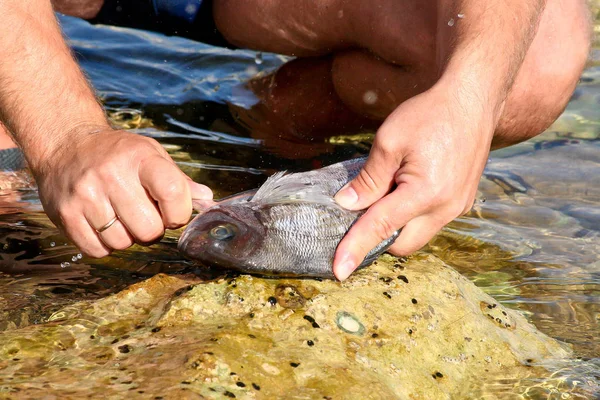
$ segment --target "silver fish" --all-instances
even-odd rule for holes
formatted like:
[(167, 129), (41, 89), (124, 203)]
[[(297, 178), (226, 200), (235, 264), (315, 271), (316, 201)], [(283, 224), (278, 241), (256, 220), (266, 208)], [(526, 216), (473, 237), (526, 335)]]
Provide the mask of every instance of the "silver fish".
[[(335, 164), (321, 169), (299, 173), (279, 172), (270, 177), (259, 189), (246, 192), (224, 199), (200, 214), (190, 223), (179, 240), (179, 249), (186, 257), (204, 264), (239, 270), (243, 272), (267, 275), (334, 278), (332, 267), (333, 259), (337, 246), (350, 227), (364, 211), (352, 211), (341, 208), (332, 197), (358, 174), (366, 159), (358, 158)], [(382, 242), (367, 255), (360, 267), (368, 265), (389, 247), (398, 236), (399, 232)]]

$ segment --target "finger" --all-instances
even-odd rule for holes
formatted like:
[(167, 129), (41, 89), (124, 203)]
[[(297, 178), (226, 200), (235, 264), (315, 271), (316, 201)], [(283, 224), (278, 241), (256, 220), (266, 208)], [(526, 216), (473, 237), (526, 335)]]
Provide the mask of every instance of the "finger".
[(98, 191), (96, 186), (88, 186), (84, 192), (79, 192), (85, 194), (86, 206), (83, 212), (84, 217), (89, 225), (104, 245), (110, 249), (125, 249), (133, 244), (131, 237), (123, 225), (118, 219), (117, 215), (110, 201), (102, 191)]
[(213, 200), (213, 194), (211, 189), (206, 186), (199, 184), (195, 182), (190, 178), (186, 176), (188, 179), (188, 183), (190, 186), (190, 190), (192, 197), (192, 205), (193, 209), (197, 211), (202, 212), (216, 204)]
[(164, 227), (162, 218), (156, 205), (150, 197), (142, 185), (128, 183), (126, 188), (112, 190), (109, 194), (111, 203), (114, 211), (135, 242), (143, 244), (151, 243), (161, 238), (164, 233)]
[(397, 256), (407, 256), (421, 249), (443, 228), (444, 224), (438, 219), (429, 215), (424, 215), (411, 220), (403, 227), (401, 233), (394, 243), (388, 250), (391, 253)]
[(186, 175), (185, 177), (187, 178), (192, 200), (196, 200), (209, 201), (213, 199), (213, 193), (211, 189), (204, 185), (195, 182), (190, 178)]
[(140, 165), (139, 174), (140, 181), (142, 185), (148, 192), (151, 197), (158, 205), (164, 226), (171, 229), (180, 227), (188, 223), (192, 212), (192, 198), (191, 189), (184, 173), (174, 164), (169, 160), (159, 156), (147, 159)]
[(346, 279), (362, 262), (368, 253), (380, 243), (394, 235), (397, 230), (403, 227), (406, 223), (420, 214), (425, 209), (418, 197), (413, 191), (402, 185), (397, 188), (393, 192), (376, 203), (363, 215), (354, 224), (337, 247), (333, 268), (335, 276), (340, 280)]
[(395, 183), (394, 178), (400, 164), (398, 159), (400, 155), (393, 155), (383, 151), (376, 139), (370, 154), (365, 164), (357, 176), (337, 193), (334, 198), (339, 205), (347, 209), (354, 210), (360, 210), (368, 207), (387, 194), (392, 188)]
[(133, 238), (129, 233), (123, 223), (120, 220), (116, 220), (112, 225), (102, 232), (98, 233), (98, 235), (102, 242), (108, 247), (112, 249), (119, 250), (123, 250), (128, 248), (134, 244), (135, 242)]
[(76, 218), (73, 218), (69, 221), (64, 221), (62, 225), (63, 225), (65, 233), (81, 251), (83, 253), (88, 256), (96, 258), (101, 258), (107, 256), (111, 253), (111, 249), (104, 244), (103, 244), (95, 230), (91, 226), (86, 218), (82, 215)]

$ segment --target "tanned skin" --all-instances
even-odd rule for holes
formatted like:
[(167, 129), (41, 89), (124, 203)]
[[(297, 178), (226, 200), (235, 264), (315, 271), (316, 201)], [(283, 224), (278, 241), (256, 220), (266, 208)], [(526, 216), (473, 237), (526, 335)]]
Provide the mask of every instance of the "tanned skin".
[[(336, 195), (337, 202), (350, 209), (369, 209), (339, 244), (333, 270), (340, 281), (348, 277), (370, 249), (400, 227), (404, 229), (390, 251), (399, 255), (410, 254), (425, 245), (446, 223), (470, 210), (490, 149), (517, 143), (541, 133), (560, 115), (572, 94), (586, 61), (590, 43), (590, 19), (583, 0), (511, 0), (491, 2), (476, 0), (384, 0), (373, 2), (343, 0), (297, 1), (293, 7), (280, 0), (214, 0), (214, 18), (221, 33), (234, 45), (310, 58), (322, 70), (329, 71), (330, 86), (333, 90), (313, 96), (330, 96), (337, 106), (332, 121), (340, 119), (340, 109), (375, 122), (382, 121), (366, 165), (357, 178)], [(161, 236), (164, 229), (183, 225), (191, 214), (191, 197), (210, 199), (210, 189), (188, 181), (154, 140), (110, 129), (90, 89), (64, 43), (48, 3), (40, 0), (0, 0), (0, 13), (5, 22), (0, 27), (0, 118), (21, 145), (40, 186), (40, 197), (50, 218), (87, 254), (99, 257), (137, 242), (149, 242)], [(89, 19), (102, 1), (55, 0), (56, 9)], [(99, 235), (95, 231), (117, 214), (121, 220)], [(364, 102), (366, 90), (374, 93), (376, 101)], [(294, 86), (279, 98), (293, 98)]]

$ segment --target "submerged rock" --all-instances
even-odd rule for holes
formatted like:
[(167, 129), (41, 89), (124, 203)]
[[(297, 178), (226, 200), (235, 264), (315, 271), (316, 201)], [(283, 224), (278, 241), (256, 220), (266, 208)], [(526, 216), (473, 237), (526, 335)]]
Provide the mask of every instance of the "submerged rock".
[(418, 255), (401, 264), (395, 257), (383, 256), (372, 266), (356, 273), (346, 282), (291, 279), (265, 279), (244, 275), (234, 278), (205, 282), (160, 274), (115, 295), (98, 301), (76, 303), (54, 314), (46, 323), (0, 333), (0, 386), (6, 395), (21, 398), (37, 398), (54, 394), (63, 398), (93, 396), (112, 398), (130, 396), (171, 399), (202, 398), (419, 399), (480, 397), (485, 393), (492, 398), (503, 390), (522, 390), (524, 382), (547, 378), (550, 374), (542, 365), (571, 356), (569, 348), (537, 331), (522, 315), (499, 304), (455, 271), (431, 255)]

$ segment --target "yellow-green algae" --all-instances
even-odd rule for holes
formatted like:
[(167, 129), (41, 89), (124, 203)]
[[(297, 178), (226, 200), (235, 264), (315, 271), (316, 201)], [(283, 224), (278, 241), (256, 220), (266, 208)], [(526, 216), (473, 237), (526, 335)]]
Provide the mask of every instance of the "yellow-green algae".
[[(499, 382), (517, 392), (527, 390), (524, 380), (543, 379), (551, 374), (542, 366), (550, 361), (571, 357), (568, 347), (540, 333), (517, 312), (504, 307), (434, 256), (421, 254), (402, 263), (390, 256), (383, 256), (372, 266), (358, 272), (344, 283), (303, 279), (265, 279), (246, 275), (204, 283), (191, 276), (176, 277), (160, 274), (103, 300), (73, 304), (54, 314), (46, 323), (0, 333), (0, 398), (80, 398), (84, 397), (190, 399), (194, 398), (319, 399), (393, 399), (492, 398)], [(339, 325), (340, 317), (355, 319), (360, 329), (343, 330)], [(547, 381), (542, 392), (560, 394), (563, 388)]]

